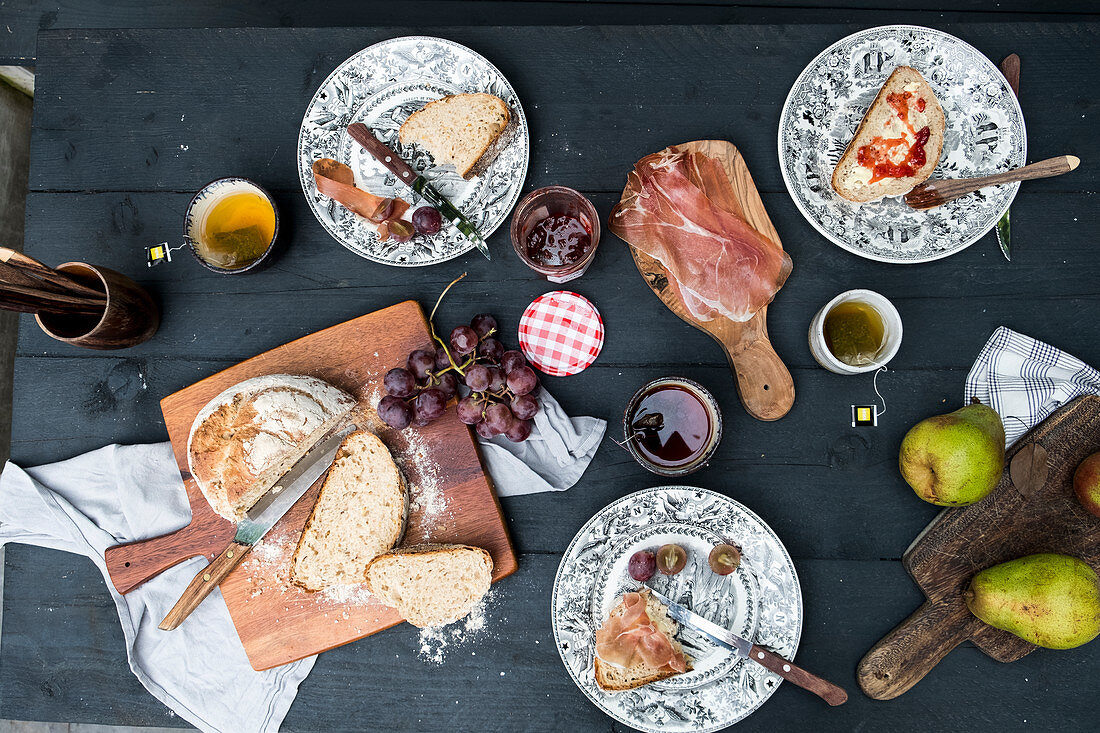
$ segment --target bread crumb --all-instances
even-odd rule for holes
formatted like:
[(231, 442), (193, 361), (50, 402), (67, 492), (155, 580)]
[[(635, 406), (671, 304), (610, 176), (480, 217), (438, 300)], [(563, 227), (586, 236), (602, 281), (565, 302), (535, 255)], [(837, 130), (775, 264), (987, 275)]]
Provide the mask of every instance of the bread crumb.
[[(347, 605), (366, 605), (371, 601), (372, 597), (365, 584), (336, 584), (325, 588), (319, 592), (326, 600), (336, 604)], [(343, 618), (348, 618), (346, 611)]]
[[(420, 630), (418, 657), (421, 661), (436, 665), (442, 665), (446, 659), (449, 649), (463, 647), (481, 638), (488, 626), (488, 608), (490, 599), (495, 595), (491, 589), (465, 618), (447, 626), (427, 627)], [(471, 650), (471, 656), (476, 656), (476, 652)]]
[(422, 434), (414, 429), (407, 429), (403, 434), (407, 441), (408, 447), (398, 459), (410, 488), (410, 512), (420, 513), (422, 525), (430, 525), (441, 520), (448, 506), (442, 488), (439, 463), (434, 459)]

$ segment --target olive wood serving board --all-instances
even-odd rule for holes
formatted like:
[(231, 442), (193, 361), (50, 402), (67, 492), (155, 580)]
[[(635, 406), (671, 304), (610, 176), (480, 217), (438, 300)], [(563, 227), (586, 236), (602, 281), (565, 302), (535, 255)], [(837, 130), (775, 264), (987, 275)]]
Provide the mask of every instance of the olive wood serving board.
[[(387, 370), (405, 361), (410, 351), (431, 344), (425, 315), (416, 301), (407, 301), (318, 332), (276, 348), (209, 377), (161, 400), (161, 407), (192, 511), (191, 523), (174, 533), (107, 549), (106, 560), (113, 583), (124, 594), (164, 570), (184, 560), (201, 555), (213, 560), (234, 537), (235, 525), (212, 511), (188, 471), (187, 442), (193, 419), (205, 404), (225, 389), (248, 378), (275, 373), (305, 374), (321, 378), (357, 397), (360, 402), (352, 416), (360, 427), (374, 430), (392, 451), (411, 487), (409, 516), (403, 545), (427, 542), (456, 542), (483, 547), (492, 554), (494, 582), (514, 572), (518, 564), (495, 493), (482, 467), (470, 430), (457, 419), (453, 409), (427, 427), (402, 433), (380, 424), (372, 406), (382, 393), (382, 378)], [(403, 621), (397, 613), (352, 585), (335, 592), (308, 593), (289, 582), (289, 561), (320, 489), (320, 479), (219, 586), (252, 667), (259, 670), (275, 667), (367, 636)], [(430, 502), (432, 493), (442, 500)]]
[[(857, 672), (858, 682), (866, 694), (875, 699), (892, 699), (910, 689), (956, 646), (967, 640), (998, 661), (1011, 663), (1038, 648), (1011, 633), (991, 627), (970, 614), (962, 596), (976, 572), (1008, 560), (1039, 552), (1054, 552), (1077, 556), (1100, 572), (1100, 518), (1088, 513), (1077, 500), (1072, 487), (1073, 473), (1083, 459), (1100, 449), (1100, 396), (1083, 396), (1062, 407), (1022, 437), (1008, 451), (1005, 471), (996, 489), (982, 501), (966, 507), (948, 509), (938, 515), (903, 554), (903, 565), (927, 596), (925, 604), (877, 643), (860, 662)], [(1025, 481), (1030, 456), (1043, 454), (1036, 446), (1046, 449), (1045, 482), (1040, 469), (1038, 480)]]
[[(770, 342), (767, 330), (767, 306), (760, 309), (748, 322), (736, 322), (720, 315), (710, 321), (699, 320), (688, 311), (674, 287), (669, 287), (669, 274), (659, 261), (631, 246), (630, 250), (638, 269), (649, 286), (669, 309), (687, 323), (707, 333), (721, 345), (735, 376), (738, 394), (746, 411), (754, 418), (766, 421), (776, 420), (787, 414), (793, 405), (795, 393), (792, 377)], [(782, 247), (778, 234), (768, 215), (749, 171), (738, 149), (730, 142), (718, 140), (706, 140), (671, 146), (673, 151), (701, 152), (721, 162), (729, 178), (729, 188), (718, 191), (706, 190), (707, 196), (738, 216), (763, 235)]]

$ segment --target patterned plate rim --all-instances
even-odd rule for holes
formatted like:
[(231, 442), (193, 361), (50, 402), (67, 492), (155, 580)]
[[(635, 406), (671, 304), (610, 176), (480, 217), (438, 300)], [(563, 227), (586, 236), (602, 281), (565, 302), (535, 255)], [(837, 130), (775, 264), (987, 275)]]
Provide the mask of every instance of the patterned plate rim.
[[(777, 152), (782, 176), (789, 195), (801, 213), (817, 232), (834, 244), (851, 253), (870, 260), (894, 264), (918, 264), (938, 260), (961, 252), (988, 234), (1012, 204), (1020, 184), (1013, 183), (1011, 192), (1003, 206), (988, 226), (975, 236), (953, 248), (927, 257), (898, 259), (882, 256), (864, 251), (852, 246), (823, 227), (806, 209), (798, 196), (784, 164), (783, 152), (785, 147), (784, 131), (785, 123), (789, 115), (794, 94), (802, 82), (821, 61), (838, 46), (866, 34), (879, 31), (891, 31), (920, 32), (938, 36), (966, 48), (996, 75), (1003, 76), (994, 63), (984, 54), (972, 45), (947, 32), (924, 26), (900, 24), (879, 26), (863, 29), (845, 36), (831, 44), (814, 57), (797, 77), (787, 95), (780, 115), (777, 136)], [(1016, 119), (1021, 127), (1025, 163), (1027, 150), (1027, 133), (1022, 109), (1015, 94), (1011, 94), (1011, 100), (1016, 112)]]
[[(556, 611), (563, 570), (570, 555), (580, 539), (598, 518), (620, 505), (634, 501), (645, 495), (673, 491), (697, 492), (729, 504), (733, 510), (742, 512), (760, 526), (774, 541), (785, 559), (792, 576), (793, 586), (797, 591), (797, 627), (793, 635), (792, 659), (796, 653), (801, 641), (804, 619), (804, 606), (800, 580), (792, 558), (775, 531), (757, 514), (737, 500), (711, 490), (685, 485), (668, 485), (639, 490), (626, 495), (609, 503), (592, 515), (578, 530), (564, 552), (555, 575), (552, 591), (550, 611), (555, 647), (564, 666), (571, 679), (584, 696), (602, 712), (615, 720), (645, 733), (663, 733), (662, 728), (641, 726), (638, 722), (619, 715), (617, 711), (604, 706), (601, 701), (593, 697), (577, 677), (563, 653), (559, 639), (559, 625)], [(741, 712), (736, 718), (708, 727), (695, 728), (693, 733), (710, 733), (738, 723), (762, 706), (776, 692), (781, 681), (757, 700), (755, 704)]]
[(530, 163), (530, 132), (524, 111), (518, 95), (511, 83), (498, 67), (481, 54), (460, 43), (439, 37), (420, 35), (407, 35), (383, 40), (360, 49), (339, 63), (336, 67), (319, 85), (310, 99), (300, 125), (295, 154), (295, 163), (306, 204), (317, 221), (329, 235), (346, 249), (367, 260), (389, 266), (409, 268), (430, 266), (443, 263), (467, 254), (477, 246), (469, 241), (464, 247), (445, 257), (425, 262), (392, 262), (364, 252), (350, 245), (333, 232), (321, 218), (311, 201), (312, 181), (307, 180), (298, 161), (302, 153), (303, 138), (309, 113), (316, 103), (321, 92), (353, 59), (377, 47), (402, 42), (428, 41), (457, 48), (474, 56), (498, 75), (515, 100), (515, 109), (518, 119), (518, 127), (522, 132), (527, 150), (523, 158), (523, 167), (519, 182), (510, 195), (507, 205), (498, 221), (480, 232), (486, 240), (500, 227), (517, 204), (523, 189)]

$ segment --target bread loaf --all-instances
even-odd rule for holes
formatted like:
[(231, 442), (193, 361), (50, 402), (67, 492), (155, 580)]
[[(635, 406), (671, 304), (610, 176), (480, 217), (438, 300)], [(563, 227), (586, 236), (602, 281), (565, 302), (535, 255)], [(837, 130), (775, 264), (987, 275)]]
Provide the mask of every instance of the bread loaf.
[(468, 615), (490, 588), (493, 563), (490, 554), (484, 549), (462, 545), (419, 545), (384, 554), (374, 559), (367, 567), (366, 580), (368, 590), (383, 602), (397, 610), (406, 621), (421, 628), (445, 625), (461, 619)]
[[(921, 74), (911, 67), (902, 66), (895, 69), (886, 81), (864, 116), (832, 175), (832, 187), (842, 198), (858, 203), (869, 202), (888, 196), (904, 195), (929, 178), (939, 162), (944, 140), (945, 120), (942, 108), (934, 92)], [(921, 146), (917, 137), (924, 128), (928, 128), (927, 141)], [(911, 152), (918, 158), (914, 163), (909, 157)]]
[(477, 93), (446, 96), (429, 103), (411, 115), (399, 129), (399, 138), (402, 144), (417, 143), (430, 152), (436, 165), (454, 164), (458, 174), (467, 179), (473, 176), (475, 167), (506, 128), (510, 119), (508, 107), (503, 100), (490, 94)]
[(278, 374), (249, 379), (222, 392), (201, 410), (194, 421), (188, 440), (188, 468), (206, 499), (219, 515), (236, 522), (274, 485), (276, 481), (355, 406), (356, 399), (331, 385), (314, 377)]
[(291, 582), (309, 591), (317, 591), (332, 585), (363, 583), (368, 562), (395, 545), (403, 535), (408, 509), (408, 498), (405, 483), (389, 451), (377, 436), (367, 431), (357, 431), (345, 438), (324, 481), (320, 494), (301, 535), (291, 562)]

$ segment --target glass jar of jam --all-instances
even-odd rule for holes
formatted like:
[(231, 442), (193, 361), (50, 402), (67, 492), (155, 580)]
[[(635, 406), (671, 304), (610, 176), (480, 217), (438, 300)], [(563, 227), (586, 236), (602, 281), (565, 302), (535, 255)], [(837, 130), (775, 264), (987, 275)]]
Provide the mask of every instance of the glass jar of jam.
[(511, 235), (513, 246), (522, 261), (551, 282), (564, 283), (581, 276), (592, 262), (600, 238), (600, 226), (598, 214), (590, 201), (576, 190), (562, 186), (549, 186), (532, 191), (516, 207), (511, 224)]
[(623, 424), (625, 446), (639, 464), (655, 474), (671, 477), (687, 475), (705, 466), (717, 449), (722, 436), (722, 418), (717, 402), (711, 393), (698, 383), (686, 378), (668, 377), (651, 381), (636, 392), (624, 412)]

